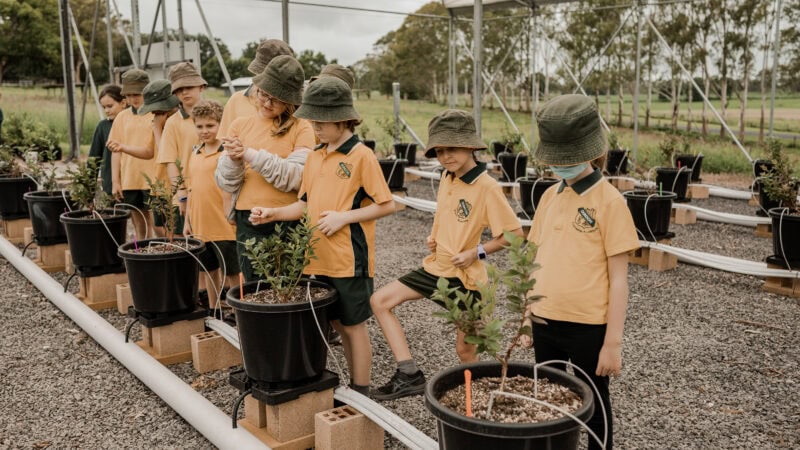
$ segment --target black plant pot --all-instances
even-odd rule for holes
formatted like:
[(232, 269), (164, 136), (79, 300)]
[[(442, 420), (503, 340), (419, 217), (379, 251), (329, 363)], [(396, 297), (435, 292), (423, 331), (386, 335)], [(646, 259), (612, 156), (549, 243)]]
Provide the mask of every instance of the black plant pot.
[(628, 150), (610, 150), (607, 152), (606, 165), (606, 170), (610, 175), (615, 176), (624, 175), (628, 173)]
[(542, 196), (547, 189), (555, 184), (559, 183), (560, 180), (553, 178), (532, 178), (524, 177), (518, 179), (520, 190), (521, 203), (523, 210), (528, 217), (533, 217), (537, 206)]
[[(146, 253), (137, 251), (137, 245), (140, 249), (146, 247), (151, 243), (168, 242), (164, 237), (126, 243), (119, 247), (118, 254), (124, 260), (129, 279), (134, 309), (140, 313), (151, 314), (178, 314), (192, 311), (197, 307), (199, 264), (192, 255), (196, 256), (205, 250), (205, 243), (196, 239), (188, 239), (191, 254), (177, 249), (172, 253)], [(179, 241), (186, 242), (185, 238)]]
[[(424, 404), (437, 420), (439, 449), (479, 450), (490, 449), (517, 450), (557, 449), (561, 450), (576, 449), (578, 445), (581, 426), (568, 417), (538, 423), (518, 424), (502, 423), (467, 417), (442, 405), (438, 400), (446, 391), (464, 384), (464, 369), (470, 369), (473, 380), (488, 377), (499, 377), (501, 369), (499, 362), (478, 362), (455, 366), (439, 372), (426, 384)], [(585, 423), (594, 412), (594, 397), (590, 387), (583, 381), (564, 371), (548, 367), (539, 367), (538, 376), (568, 387), (579, 395), (583, 401), (583, 406), (573, 414)], [(524, 375), (533, 378), (533, 363), (511, 362), (508, 368), (508, 376)]]
[(660, 167), (655, 169), (657, 174), (655, 180), (657, 188), (663, 191), (672, 192), (676, 194), (675, 202), (687, 202), (691, 201), (686, 196), (691, 173), (691, 169), (684, 167), (680, 168)]
[(75, 209), (76, 205), (69, 197), (69, 194), (65, 191), (50, 192), (44, 191), (35, 191), (26, 193), (22, 196), (28, 204), (29, 216), (31, 220), (35, 242), (39, 245), (54, 245), (68, 242), (65, 229), (59, 218), (62, 213)]
[(773, 170), (774, 168), (774, 163), (769, 160), (765, 160), (760, 159), (753, 161), (753, 173), (755, 178), (758, 178)]
[(699, 182), (701, 178), (700, 177), (704, 155), (680, 154), (676, 156), (676, 166), (684, 167), (691, 170), (691, 182)]
[[(328, 317), (330, 308), (338, 298), (338, 292), (332, 287), (317, 280), (303, 279), (300, 286), (305, 286), (307, 281), (313, 287), (329, 289), (328, 294), (313, 302), (313, 313), (309, 302), (285, 304), (252, 303), (239, 300), (239, 286), (228, 289), (226, 300), (233, 308), (235, 312), (244, 368), (249, 378), (263, 383), (298, 384), (315, 378), (321, 375), (326, 367), (327, 347), (317, 327), (317, 320), (322, 330), (322, 335), (326, 336), (330, 326)], [(259, 282), (254, 281), (243, 284), (244, 294), (256, 292)], [(268, 284), (260, 282), (260, 290), (270, 289)]]
[(407, 166), (416, 166), (416, 162), (417, 144), (413, 143), (398, 143), (394, 145), (395, 154), (398, 159), (404, 159), (408, 161)]
[(629, 191), (623, 193), (632, 216), (636, 228), (640, 238), (652, 242), (665, 238), (669, 233), (670, 219), (672, 204), (677, 195), (671, 192), (653, 193), (645, 191)]
[(371, 149), (371, 150), (375, 151), (376, 147), (376, 141), (372, 140), (363, 140), (364, 145), (365, 145)]
[(772, 235), (774, 255), (783, 263), (788, 260), (791, 269), (800, 269), (800, 214), (793, 214), (788, 212), (788, 209), (778, 207), (769, 210), (769, 215), (772, 221)]
[(494, 161), (497, 162), (499, 161), (499, 155), (506, 152), (510, 153), (513, 152), (513, 146), (509, 146), (502, 142), (492, 141), (492, 149), (494, 157)]
[[(772, 199), (764, 188), (763, 182), (759, 179), (754, 180), (754, 189), (758, 194), (759, 208), (756, 212), (756, 215), (763, 217), (769, 216), (768, 212), (774, 208), (780, 208), (780, 201)], [(796, 192), (799, 187), (800, 189), (800, 184), (795, 184), (794, 188)]]
[(500, 181), (515, 181), (519, 178), (527, 176), (527, 164), (528, 156), (523, 153), (519, 153), (515, 154), (511, 153), (502, 153), (498, 156), (501, 167), (501, 174)]
[(402, 191), (404, 188), (405, 172), (408, 162), (402, 159), (387, 159), (385, 160), (379, 160), (382, 171), (391, 191)]
[(125, 242), (127, 222), (131, 212), (123, 209), (105, 209), (97, 212), (107, 217), (100, 218), (86, 210), (75, 211), (63, 213), (59, 218), (65, 228), (73, 264), (80, 274), (95, 276), (110, 273), (120, 273), (125, 271), (124, 263), (118, 253), (118, 245)]
[(0, 177), (0, 217), (5, 220), (13, 220), (29, 217), (28, 208), (28, 203), (23, 197), (24, 193), (35, 191), (37, 187), (36, 182), (27, 177), (6, 177)]

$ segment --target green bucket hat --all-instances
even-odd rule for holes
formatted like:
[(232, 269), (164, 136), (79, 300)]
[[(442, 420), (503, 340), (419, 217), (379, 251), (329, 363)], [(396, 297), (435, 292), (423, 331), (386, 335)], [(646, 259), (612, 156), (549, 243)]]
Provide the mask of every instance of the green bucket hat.
[(281, 55), (272, 59), (261, 73), (253, 78), (252, 83), (271, 96), (285, 103), (296, 105), (302, 104), (302, 93), (305, 77), (301, 64), (294, 57), (287, 55)]
[(294, 53), (290, 46), (284, 41), (277, 39), (269, 39), (262, 42), (257, 48), (255, 58), (248, 66), (248, 71), (255, 75), (261, 74), (271, 60), (277, 56), (284, 55), (294, 56)]
[(310, 82), (313, 82), (320, 78), (328, 76), (338, 78), (343, 81), (352, 89), (355, 82), (354, 74), (351, 70), (344, 66), (337, 64), (327, 64), (321, 71), (319, 75), (310, 78)]
[(169, 111), (178, 106), (179, 100), (176, 96), (172, 94), (172, 89), (169, 81), (164, 79), (151, 82), (145, 86), (142, 94), (144, 98), (144, 104), (138, 111), (139, 116), (150, 112)]
[(591, 161), (603, 155), (606, 150), (606, 142), (595, 102), (590, 98), (583, 95), (571, 94), (559, 96), (546, 103), (537, 114), (537, 119), (540, 141), (533, 154), (534, 158), (544, 164), (558, 166), (569, 166)]
[(124, 72), (121, 78), (122, 86), (121, 95), (137, 95), (142, 94), (143, 89), (149, 83), (149, 75), (144, 70), (138, 69), (131, 69), (125, 72)]
[(168, 76), (172, 86), (172, 92), (185, 87), (207, 86), (208, 84), (202, 77), (198, 69), (194, 64), (187, 62), (182, 62), (170, 67)]
[(454, 147), (467, 148), (480, 150), (488, 148), (477, 134), (475, 121), (471, 114), (465, 111), (453, 109), (448, 109), (435, 116), (428, 124), (428, 140), (425, 155), (428, 159), (436, 157), (436, 148), (445, 147)]
[(348, 85), (341, 79), (330, 76), (325, 76), (310, 84), (303, 96), (303, 103), (293, 116), (319, 122), (341, 122), (349, 120), (360, 120), (360, 116), (353, 107), (352, 93)]

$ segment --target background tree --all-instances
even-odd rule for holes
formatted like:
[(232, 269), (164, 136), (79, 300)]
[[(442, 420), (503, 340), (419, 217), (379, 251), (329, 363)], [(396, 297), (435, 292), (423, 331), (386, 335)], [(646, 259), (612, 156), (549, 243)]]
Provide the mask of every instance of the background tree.
[(316, 52), (312, 50), (307, 49), (300, 52), (297, 58), (302, 66), (306, 79), (318, 75), (327, 64), (334, 64), (338, 62), (336, 58), (329, 61), (324, 54), (320, 52)]
[(60, 43), (58, 24), (58, 8), (55, 0), (0, 0), (0, 83), (8, 76), (12, 78), (30, 78), (41, 76), (44, 67), (52, 70), (60, 59), (59, 47)]

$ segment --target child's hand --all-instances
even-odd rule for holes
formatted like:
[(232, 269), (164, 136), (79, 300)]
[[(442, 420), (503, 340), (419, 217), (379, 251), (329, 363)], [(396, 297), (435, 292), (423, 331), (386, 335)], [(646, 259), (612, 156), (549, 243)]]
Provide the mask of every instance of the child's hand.
[(621, 355), (621, 345), (604, 343), (599, 354), (598, 363), (596, 371), (596, 376), (616, 376), (620, 375), (621, 371), (622, 358)]
[(436, 253), (436, 251), (437, 245), (435, 240), (432, 236), (428, 235), (426, 239), (426, 243), (431, 253)]
[(115, 141), (109, 140), (106, 144), (107, 148), (112, 152), (116, 153), (117, 152), (121, 152), (122, 150), (122, 145), (119, 143)]
[(337, 211), (325, 211), (320, 214), (320, 219), (318, 225), (319, 230), (326, 236), (330, 236), (337, 232), (344, 226), (348, 224), (345, 213)]
[(118, 201), (122, 201), (123, 199), (123, 194), (121, 186), (122, 185), (118, 182), (112, 182), (112, 194), (114, 198)]
[(245, 149), (237, 137), (225, 137), (221, 138), (223, 145), (229, 157), (234, 160), (238, 161), (242, 159), (244, 155)]
[(451, 259), (451, 263), (457, 268), (461, 269), (465, 269), (477, 260), (478, 256), (477, 254), (477, 250), (473, 248), (474, 249), (469, 249), (455, 255)]
[(249, 221), (253, 224), (256, 225), (268, 223), (274, 220), (274, 208), (257, 207), (251, 208), (251, 213), (249, 217)]
[(187, 220), (184, 222), (183, 233), (184, 236), (191, 236), (192, 234), (192, 229), (190, 224), (188, 220)]
[[(533, 344), (533, 340), (531, 336), (525, 335), (521, 335), (518, 341), (519, 345), (523, 348), (530, 348)], [(523, 326), (532, 327), (531, 319), (526, 317), (523, 322)]]

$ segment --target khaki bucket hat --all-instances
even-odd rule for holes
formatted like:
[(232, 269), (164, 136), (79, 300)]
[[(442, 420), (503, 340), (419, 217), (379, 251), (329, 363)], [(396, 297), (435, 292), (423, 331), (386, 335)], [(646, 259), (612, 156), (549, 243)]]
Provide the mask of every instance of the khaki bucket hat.
[(301, 64), (294, 57), (287, 55), (281, 55), (272, 59), (265, 68), (262, 73), (253, 78), (253, 84), (271, 96), (285, 103), (296, 105), (302, 104), (302, 93), (305, 77)]
[(172, 85), (172, 92), (185, 87), (207, 86), (208, 84), (202, 77), (198, 69), (194, 64), (187, 62), (181, 62), (171, 67), (169, 71), (169, 80)]
[(338, 78), (325, 76), (309, 85), (303, 96), (302, 106), (294, 113), (295, 117), (321, 122), (341, 122), (349, 120), (360, 120), (360, 116), (354, 108), (351, 89), (344, 81)]
[(436, 157), (436, 148), (445, 147), (453, 147), (468, 148), (478, 150), (486, 149), (487, 147), (477, 134), (475, 121), (471, 114), (465, 111), (453, 109), (449, 109), (440, 113), (431, 120), (428, 125), (428, 140), (425, 155), (428, 159)]
[(142, 94), (143, 89), (149, 83), (149, 75), (144, 70), (138, 69), (131, 69), (125, 72), (124, 72), (121, 78), (122, 86), (121, 95), (137, 95)]
[(587, 96), (575, 94), (557, 96), (545, 104), (537, 114), (537, 119), (540, 141), (533, 154), (534, 158), (544, 164), (558, 166), (564, 166), (575, 165), (591, 161), (603, 155), (606, 151), (606, 142), (595, 102)]
[(284, 41), (277, 39), (269, 39), (262, 42), (257, 48), (255, 58), (248, 66), (248, 71), (255, 75), (261, 74), (271, 60), (277, 56), (284, 55), (294, 56), (294, 53), (290, 46)]
[(339, 78), (343, 81), (352, 89), (355, 82), (354, 73), (348, 68), (338, 64), (327, 64), (321, 71), (319, 75), (310, 78), (310, 82), (313, 82), (320, 78), (328, 76)]
[(142, 94), (144, 98), (144, 104), (138, 111), (139, 116), (152, 112), (169, 111), (178, 106), (179, 100), (176, 96), (172, 94), (172, 89), (169, 81), (164, 79), (151, 82), (145, 87)]

